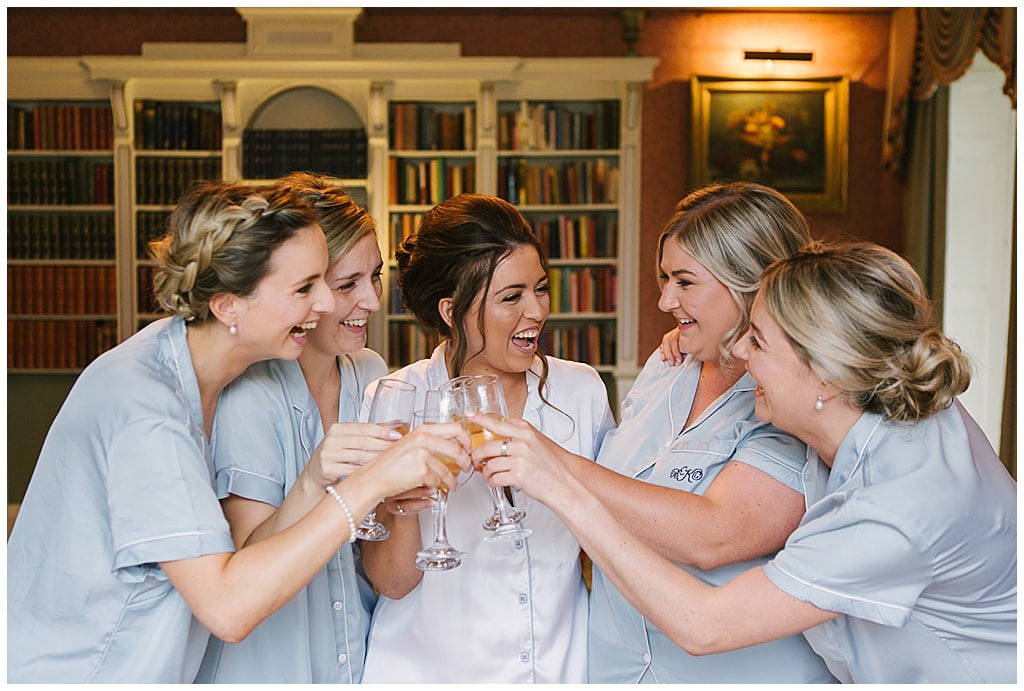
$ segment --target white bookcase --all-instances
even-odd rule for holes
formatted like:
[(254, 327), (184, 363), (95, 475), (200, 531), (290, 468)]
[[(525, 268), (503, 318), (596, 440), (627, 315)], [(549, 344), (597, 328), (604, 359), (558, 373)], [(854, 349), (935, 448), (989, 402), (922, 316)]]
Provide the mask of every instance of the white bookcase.
[[(365, 47), (352, 42), (352, 24), (360, 11), (352, 8), (312, 9), (239, 8), (249, 27), (247, 44), (146, 44), (141, 56), (82, 56), (81, 58), (8, 58), (8, 101), (93, 101), (109, 102), (113, 121), (112, 147), (101, 155), (112, 163), (117, 310), (110, 315), (121, 341), (155, 316), (146, 295), (149, 261), (144, 257), (145, 240), (157, 232), (176, 195), (196, 175), (221, 176), (229, 181), (264, 182), (245, 175), (253, 130), (360, 130), (365, 134), (365, 172), (337, 179), (377, 220), (382, 252), (386, 256), (382, 314), (371, 322), (370, 343), (393, 367), (424, 354), (428, 345), (407, 346), (394, 334), (415, 328), (392, 295), (393, 228), (459, 191), (502, 194), (518, 205), (540, 231), (560, 224), (593, 224), (585, 237), (574, 234), (573, 251), (560, 249), (552, 254), (553, 283), (577, 285), (572, 300), (552, 311), (549, 344), (553, 353), (592, 362), (606, 378), (614, 397), (623, 395), (636, 375), (641, 92), (658, 61), (652, 58), (477, 58), (460, 56), (457, 45), (368, 44)], [(601, 114), (602, 140), (560, 141), (552, 147), (515, 144), (501, 132), (513, 112)], [(582, 197), (509, 194), (507, 171), (513, 167), (530, 175), (583, 177), (591, 183), (580, 188)], [(448, 187), (430, 190), (425, 197), (404, 197), (398, 187), (400, 171), (435, 177), (447, 170)], [(429, 135), (417, 143), (396, 139), (413, 119), (402, 113), (435, 113), (446, 135)], [(171, 126), (182, 142), (169, 144), (154, 139), (147, 109), (185, 120)], [(190, 139), (173, 127), (188, 127), (193, 120), (216, 121), (216, 139)], [(600, 333), (584, 346), (568, 345), (577, 334)]]

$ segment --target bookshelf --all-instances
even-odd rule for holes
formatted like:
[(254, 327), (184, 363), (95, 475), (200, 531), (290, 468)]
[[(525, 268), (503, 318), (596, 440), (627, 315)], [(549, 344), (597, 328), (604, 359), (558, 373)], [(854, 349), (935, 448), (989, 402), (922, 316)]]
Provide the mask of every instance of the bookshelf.
[(549, 250), (551, 286), (551, 316), (541, 342), (546, 351), (557, 357), (586, 361), (605, 373), (614, 372), (618, 359), (615, 347), (618, 297), (617, 280), (618, 273), (621, 101), (615, 98), (580, 101), (524, 100), (499, 102), (498, 194), (518, 206)]
[(167, 218), (176, 203), (192, 182), (198, 179), (221, 179), (222, 120), (219, 101), (154, 98), (143, 92), (131, 99), (133, 117), (131, 133), (133, 166), (131, 231), (132, 256), (131, 309), (134, 313), (131, 325), (137, 330), (160, 316), (152, 290), (153, 267), (147, 251), (148, 241), (165, 234)]
[(470, 88), (460, 94), (457, 90), (446, 100), (390, 100), (388, 110), (388, 200), (386, 237), (388, 265), (387, 297), (381, 303), (387, 324), (386, 357), (391, 367), (397, 368), (428, 356), (439, 341), (436, 335), (425, 332), (401, 306), (401, 295), (395, 275), (394, 252), (399, 243), (417, 229), (424, 212), (433, 206), (461, 193), (477, 192), (477, 153), (476, 149), (477, 91)]
[[(552, 249), (552, 282), (565, 287), (550, 320), (549, 352), (592, 362), (606, 378), (611, 392), (625, 393), (636, 374), (636, 297), (641, 92), (658, 61), (651, 58), (574, 58), (463, 57), (455, 44), (355, 44), (351, 39), (359, 8), (238, 8), (250, 27), (245, 44), (145, 44), (141, 55), (8, 58), (8, 396), (27, 403), (7, 413), (10, 428), (39, 430), (39, 439), (9, 441), (9, 464), (31, 466), (47, 424), (78, 373), (91, 359), (157, 317), (149, 287), (153, 268), (146, 255), (147, 240), (163, 233), (169, 212), (186, 186), (198, 176), (253, 183), (266, 182), (293, 168), (308, 167), (331, 176), (376, 218), (385, 267), (383, 310), (370, 324), (369, 344), (396, 367), (426, 354), (433, 345), (397, 307), (392, 247), (432, 205), (464, 190), (505, 196), (519, 207)], [(574, 196), (545, 196), (543, 178), (565, 182), (569, 176), (588, 183)], [(37, 129), (39, 105), (50, 107), (78, 125)], [(569, 137), (544, 132), (539, 124), (561, 118)], [(96, 327), (96, 346), (82, 347), (79, 331)], [(69, 183), (51, 188), (24, 182), (42, 176)], [(54, 354), (75, 338), (79, 344), (59, 357)], [(584, 134), (596, 128), (604, 137), (587, 141)], [(509, 171), (526, 174), (508, 186)], [(108, 133), (104, 141), (91, 139), (94, 130)], [(534, 129), (532, 145), (521, 111)]]
[(628, 389), (636, 375), (636, 288), (639, 184), (640, 90), (653, 68), (653, 60), (593, 59), (523, 59), (516, 67), (511, 78), (467, 84), (437, 82), (428, 90), (414, 84), (395, 84), (388, 96), (387, 200), (376, 205), (376, 217), (388, 219), (382, 238), (387, 254), (381, 350), (393, 368), (427, 356), (437, 342), (404, 313), (394, 271), (393, 248), (415, 229), (427, 208), (464, 190), (498, 195), (517, 206), (550, 250), (552, 310), (542, 341), (547, 353), (590, 363), (604, 376), (613, 401)]
[(7, 106), (7, 260), (7, 364), (9, 372), (73, 373), (117, 342), (116, 268), (111, 108), (105, 100), (9, 100)]

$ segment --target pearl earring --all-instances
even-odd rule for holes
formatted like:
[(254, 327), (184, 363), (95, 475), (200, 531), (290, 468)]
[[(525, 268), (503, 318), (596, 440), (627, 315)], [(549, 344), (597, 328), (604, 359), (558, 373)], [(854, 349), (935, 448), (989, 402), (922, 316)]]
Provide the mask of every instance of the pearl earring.
[(228, 329), (230, 335), (237, 335), (237, 325), (235, 322), (231, 322)]
[(818, 395), (814, 408), (815, 407), (816, 410), (822, 410), (824, 406), (823, 397), (822, 395)]

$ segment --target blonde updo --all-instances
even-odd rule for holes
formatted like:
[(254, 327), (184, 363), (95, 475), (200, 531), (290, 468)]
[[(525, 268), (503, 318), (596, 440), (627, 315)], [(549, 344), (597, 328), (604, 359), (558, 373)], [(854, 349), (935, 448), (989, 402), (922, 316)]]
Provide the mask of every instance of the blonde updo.
[(892, 251), (872, 243), (828, 244), (816, 242), (790, 257), (773, 263), (762, 276), (760, 294), (768, 314), (778, 323), (797, 353), (821, 379), (841, 389), (859, 409), (899, 422), (913, 422), (926, 418), (949, 406), (970, 384), (971, 365), (959, 346), (938, 330), (922, 281), (907, 261)]
[(170, 216), (168, 234), (149, 243), (149, 251), (157, 265), (154, 280), (154, 292), (160, 306), (170, 314), (180, 316), (193, 324), (202, 324), (210, 318), (209, 300), (218, 293), (230, 293), (242, 296), (251, 295), (270, 269), (270, 257), (276, 249), (303, 228), (316, 225), (316, 215), (308, 204), (295, 195), (278, 192), (272, 196), (253, 187), (221, 182), (198, 181), (186, 192)]

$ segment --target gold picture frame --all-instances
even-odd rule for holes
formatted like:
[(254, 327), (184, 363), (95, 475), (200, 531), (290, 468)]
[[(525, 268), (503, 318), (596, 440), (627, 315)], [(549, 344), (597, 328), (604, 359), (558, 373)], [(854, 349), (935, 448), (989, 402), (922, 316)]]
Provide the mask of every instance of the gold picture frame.
[(796, 206), (809, 215), (844, 213), (846, 209), (848, 140), (848, 77), (780, 80), (695, 76), (691, 79), (692, 101), (692, 187), (696, 188), (721, 180), (746, 180), (764, 183), (784, 193)]

